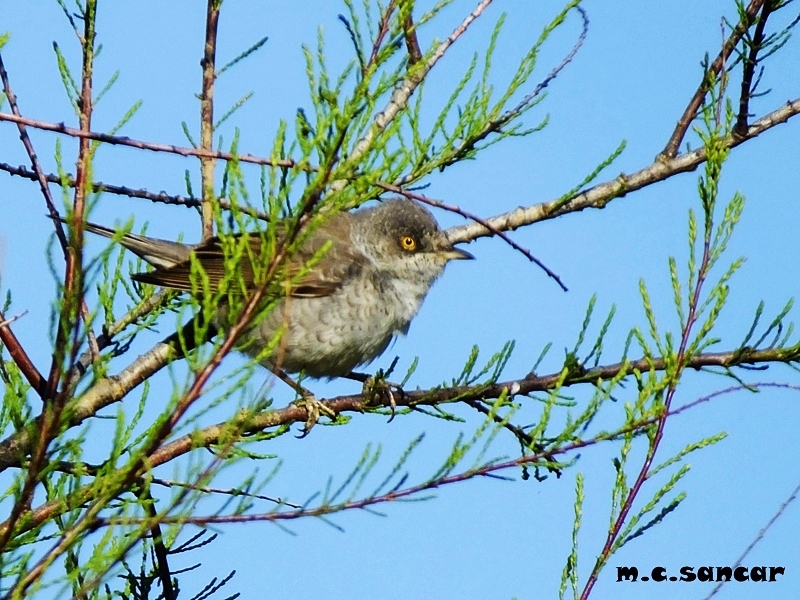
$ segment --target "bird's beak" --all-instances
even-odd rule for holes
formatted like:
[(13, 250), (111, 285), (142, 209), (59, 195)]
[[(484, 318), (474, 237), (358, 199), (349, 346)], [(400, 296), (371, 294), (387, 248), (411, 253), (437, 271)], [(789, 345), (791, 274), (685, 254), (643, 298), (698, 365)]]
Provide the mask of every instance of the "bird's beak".
[(452, 247), (448, 249), (444, 249), (439, 252), (440, 256), (444, 257), (447, 261), (454, 260), (474, 260), (475, 258), (472, 254), (466, 251), (459, 248)]

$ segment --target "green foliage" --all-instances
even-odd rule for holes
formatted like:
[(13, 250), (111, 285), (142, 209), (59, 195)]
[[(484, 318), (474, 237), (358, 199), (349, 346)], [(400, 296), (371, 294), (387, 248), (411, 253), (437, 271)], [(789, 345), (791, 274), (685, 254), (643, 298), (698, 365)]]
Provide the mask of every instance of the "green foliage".
[[(472, 55), (449, 84), (428, 75), (467, 27), (417, 50), (419, 28), (439, 26), (438, 16), (453, 2), (445, 0), (422, 12), (412, 3), (344, 2), (348, 14), (339, 18), (352, 44), (352, 55), (334, 71), (321, 28), (314, 46), (302, 46), (309, 95), (292, 122), (281, 120), (261, 168), (257, 195), (241, 167), (238, 129), (229, 141), (211, 136), (252, 97), (249, 91), (201, 127), (201, 144), (185, 121), (182, 126), (191, 147), (203, 149), (202, 166), (212, 166), (211, 143), (226, 150), (220, 181), (204, 176), (201, 195), (224, 255), (224, 277), (216, 286), (195, 256), (191, 257), (191, 293), (180, 296), (130, 282), (130, 273), (144, 269), (117, 249), (123, 234), (143, 224), (127, 222), (105, 250), (89, 260), (76, 219), (88, 217), (103, 197), (91, 187), (92, 158), (102, 143), (93, 139), (85, 155), (84, 183), (71, 182), (59, 139), (55, 156), (68, 239), (59, 256), (55, 240), (47, 255), (58, 293), (52, 312), (53, 365), (43, 394), (10, 344), (2, 345), (0, 431), (17, 454), (0, 456), (10, 474), (0, 499), (16, 511), (0, 526), (0, 578), (9, 598), (21, 598), (53, 585), (72, 597), (147, 598), (176, 583), (165, 557), (201, 547), (209, 541), (179, 543), (187, 524), (222, 524), (244, 518), (279, 523), (312, 516), (337, 527), (333, 514), (354, 509), (376, 512), (381, 503), (429, 499), (434, 489), (478, 477), (505, 478), (510, 470), (535, 471), (537, 480), (578, 467), (578, 452), (599, 445), (612, 449), (613, 488), (608, 499), (609, 526), (604, 547), (589, 541), (597, 556), (590, 583), (618, 549), (659, 525), (682, 504), (688, 456), (724, 439), (725, 433), (712, 433), (664, 459), (661, 445), (685, 371), (724, 338), (718, 327), (744, 259), (726, 257), (735, 227), (743, 217), (744, 197), (737, 193), (723, 205), (719, 190), (735, 115), (725, 95), (726, 77), (706, 76), (711, 88), (695, 130), (707, 156), (697, 187), (700, 209), (688, 211), (688, 260), (667, 259), (675, 317), (663, 315), (644, 280), (639, 281), (645, 324), (622, 323), (629, 331), (621, 350), (608, 337), (620, 318), (613, 303), (604, 318), (595, 316), (599, 297), (593, 295), (564, 359), (550, 357), (547, 342), (528, 376), (502, 383), (516, 344), (511, 340), (486, 359), (474, 345), (457, 375), (444, 374), (437, 388), (399, 393), (398, 414), (419, 413), (462, 426), (445, 454), (422, 477), (414, 475), (425, 436), (417, 434), (387, 467), (381, 445), (367, 445), (344, 476), (334, 477), (302, 502), (266, 496), (283, 463), (267, 444), (289, 433), (298, 406), (277, 406), (268, 385), (254, 392), (251, 382), (265, 379), (261, 365), (279, 347), (281, 330), (256, 354), (219, 373), (217, 368), (231, 348), (247, 349), (236, 335), (264, 319), (280, 304), (282, 290), (308, 273), (330, 250), (326, 245), (297, 270), (288, 271), (288, 262), (313, 232), (336, 212), (355, 207), (389, 189), (417, 184), (507, 138), (535, 134), (548, 124), (546, 115), (527, 125), (522, 118), (547, 99), (544, 90), (583, 42), (587, 20), (578, 0), (569, 1), (544, 25), (538, 38), (514, 57), (498, 55), (506, 17), (499, 16), (483, 52)], [(58, 72), (75, 113), (83, 118), (117, 81), (117, 72), (88, 100), (84, 96), (99, 49), (94, 46), (95, 2), (77, 3), (77, 12), (58, 1), (83, 51), (80, 76), (57, 44), (53, 44)], [(800, 345), (791, 343), (790, 300), (764, 328), (765, 303), (758, 304), (752, 323), (720, 371), (740, 382), (734, 368), (757, 362), (797, 362)], [(585, 28), (568, 57), (536, 85), (531, 86), (544, 46), (577, 8)], [(578, 552), (587, 501), (583, 473), (577, 472), (571, 546), (561, 578), (559, 597), (579, 596)], [(558, 215), (625, 150), (623, 141), (546, 210)], [(136, 359), (127, 350), (158, 325), (170, 334)], [(256, 465), (232, 490), (216, 486), (226, 468)], [(240, 52), (213, 75), (218, 78), (265, 46), (266, 36)], [(761, 61), (787, 42), (788, 29), (765, 39)], [(110, 130), (111, 136), (127, 126), (142, 104), (136, 100)], [(245, 283), (239, 265), (252, 263), (260, 300)], [(516, 65), (508, 81), (499, 81), (494, 68), (500, 58)], [(347, 411), (388, 411), (367, 401), (357, 404), (338, 398)], [(63, 256), (76, 257), (74, 279), (63, 276)], [(216, 594), (230, 578), (211, 582), (198, 597)], [(400, 384), (405, 388), (418, 364), (415, 358)], [(121, 589), (111, 589), (111, 574), (122, 574)], [(352, 417), (343, 414), (331, 422), (342, 429)], [(170, 481), (160, 476), (167, 462), (174, 472)], [(388, 371), (374, 377), (386, 385), (395, 364)], [(186, 172), (186, 191), (193, 198), (192, 177)], [(259, 244), (241, 233), (260, 231)], [(432, 106), (433, 87), (445, 100)], [(466, 410), (481, 413), (477, 423), (465, 416)], [(550, 359), (555, 372), (538, 375)], [(103, 442), (86, 447), (100, 430)]]
[(583, 504), (585, 499), (584, 484), (584, 479), (582, 474), (578, 473), (576, 477), (576, 496), (574, 508), (575, 517), (573, 522), (572, 541), (572, 549), (568, 557), (562, 574), (559, 592), (559, 599), (564, 599), (568, 585), (572, 591), (573, 597), (577, 598), (579, 596), (578, 585), (578, 553), (579, 533), (582, 521), (583, 511)]
[[(68, 99), (73, 108), (76, 115), (80, 115), (80, 110), (78, 106), (78, 98), (80, 94), (78, 84), (73, 75), (68, 65), (68, 62), (57, 43), (53, 45), (56, 56), (58, 70)], [(64, 188), (65, 191), (69, 188)]]

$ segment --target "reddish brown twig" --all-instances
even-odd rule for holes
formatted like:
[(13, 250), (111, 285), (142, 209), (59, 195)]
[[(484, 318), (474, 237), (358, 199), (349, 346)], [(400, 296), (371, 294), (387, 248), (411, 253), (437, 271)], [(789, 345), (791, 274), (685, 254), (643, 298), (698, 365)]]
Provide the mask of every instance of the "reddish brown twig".
[(764, 33), (767, 21), (774, 7), (772, 1), (768, 0), (764, 4), (757, 20), (755, 29), (751, 39), (748, 43), (748, 50), (747, 55), (743, 57), (743, 75), (739, 100), (739, 109), (736, 123), (733, 128), (734, 134), (741, 135), (747, 132), (749, 116), (749, 104), (753, 91), (753, 80), (758, 59), (758, 54), (761, 50), (764, 39)]
[(388, 34), (391, 22), (391, 16), (396, 8), (396, 0), (390, 0), (381, 15), (378, 29), (373, 44), (370, 56), (366, 65), (363, 66), (363, 72), (365, 73), (376, 63), (381, 46), (386, 35)]
[(674, 158), (677, 154), (680, 146), (692, 122), (697, 115), (700, 108), (714, 81), (723, 70), (728, 58), (745, 33), (752, 25), (766, 0), (751, 0), (742, 18), (734, 28), (718, 55), (704, 74), (701, 82), (682, 115), (679, 119), (673, 132), (665, 147), (660, 153), (660, 157), (668, 159)]
[[(183, 206), (189, 208), (198, 208), (202, 205), (202, 201), (196, 198), (169, 194), (165, 191), (153, 192), (141, 188), (137, 189), (129, 187), (93, 181), (90, 185), (93, 192), (106, 192), (110, 194), (119, 195), (170, 205)], [(233, 210), (245, 214), (263, 221), (270, 221), (269, 215), (257, 209), (238, 204), (234, 207), (231, 203), (224, 199), (218, 199), (218, 203), (223, 210)], [(21, 166), (14, 166), (0, 162), (0, 170), (15, 176), (19, 176), (27, 179), (36, 180), (37, 174), (31, 170)], [(50, 183), (72, 187), (76, 185), (74, 177), (68, 173), (62, 178), (49, 172), (44, 178)]]
[[(38, 182), (50, 217), (57, 215), (57, 209), (48, 185), (47, 179), (24, 124), (18, 122), (17, 127), (21, 141), (31, 162), (33, 173), (33, 179)], [(17, 98), (11, 86), (10, 81), (1, 56), (0, 57), (0, 79), (12, 112), (16, 117), (21, 117), (21, 112), (19, 108)], [(67, 261), (69, 252), (67, 237), (61, 222), (55, 222), (56, 235), (64, 256)], [(81, 315), (88, 328), (89, 320), (88, 306), (82, 300), (80, 304)], [(95, 336), (89, 331), (89, 346), (97, 357), (97, 346)], [(39, 394), (46, 393), (46, 388), (35, 388)], [(19, 345), (16, 356), (22, 360), (22, 356), (18, 353), (23, 350)], [(24, 367), (29, 370), (31, 364), (29, 358)], [(23, 368), (21, 363), (19, 368)]]
[(404, 19), (402, 24), (408, 55), (408, 63), (410, 67), (422, 60), (422, 54), (417, 36), (416, 26), (413, 20), (413, 16), (411, 12), (413, 5), (409, 4), (407, 9), (408, 13)]
[(0, 311), (0, 340), (8, 351), (11, 358), (25, 378), (40, 397), (44, 397), (46, 385), (45, 379), (34, 365), (9, 326), (17, 317), (6, 319)]
[(569, 290), (557, 275), (532, 254), (530, 250), (513, 241), (505, 232), (496, 228), (486, 220), (463, 209), (456, 205), (451, 205), (438, 200), (432, 199), (426, 196), (406, 190), (394, 185), (378, 182), (376, 185), (386, 190), (401, 194), (406, 197), (458, 214), (479, 224), (487, 228), (492, 234), (497, 236), (518, 252), (537, 265), (565, 291)]
[(652, 466), (664, 435), (667, 421), (682, 373), (689, 365), (692, 355), (686, 356), (689, 345), (695, 333), (695, 327), (703, 311), (701, 295), (712, 265), (712, 228), (710, 224), (705, 227), (703, 241), (702, 256), (697, 267), (696, 281), (688, 301), (688, 310), (680, 334), (680, 342), (674, 358), (674, 371), (663, 394), (663, 414), (655, 421), (655, 429), (649, 436), (649, 441), (645, 457), (634, 481), (626, 491), (618, 511), (608, 532), (606, 541), (596, 561), (580, 596), (581, 600), (587, 600), (596, 581), (600, 571), (610, 558), (618, 542), (630, 512), (646, 481), (650, 478)]
[[(64, 370), (64, 364), (68, 359), (72, 365), (77, 357), (79, 346), (77, 342), (81, 325), (77, 318), (83, 305), (82, 222), (86, 203), (87, 179), (92, 159), (92, 150), (89, 138), (81, 138), (79, 144), (74, 201), (74, 217), (77, 222), (71, 242), (66, 248), (63, 296), (56, 328), (55, 344), (51, 366), (45, 385), (44, 398), (45, 404), (37, 423), (37, 440), (32, 450), (28, 469), (22, 489), (12, 508), (8, 527), (0, 533), (0, 549), (4, 549), (8, 543), (20, 518), (29, 511), (35, 490), (47, 461), (47, 450), (59, 432), (59, 423), (69, 395), (69, 390), (65, 389), (58, 393), (58, 385)], [(96, 0), (86, 0), (83, 17), (84, 29), (81, 37), (82, 57), (80, 108), (80, 125), (82, 130), (90, 130), (92, 110), (92, 84), (96, 13)], [(37, 567), (21, 575), (14, 586), (15, 593), (20, 595), (41, 576), (44, 567), (41, 561)], [(40, 185), (45, 181), (41, 176)]]
[[(255, 156), (251, 154), (236, 155), (226, 152), (183, 147), (175, 145), (154, 143), (136, 140), (126, 136), (118, 136), (82, 130), (68, 127), (62, 123), (52, 123), (5, 113), (0, 113), (0, 121), (5, 121), (23, 124), (34, 128), (66, 135), (73, 137), (90, 139), (113, 145), (120, 145), (148, 151), (169, 153), (187, 157), (211, 158), (227, 161), (235, 160), (244, 163), (288, 168), (299, 167), (294, 161), (287, 159), (277, 160)], [(310, 171), (315, 170), (313, 166), (302, 167)]]

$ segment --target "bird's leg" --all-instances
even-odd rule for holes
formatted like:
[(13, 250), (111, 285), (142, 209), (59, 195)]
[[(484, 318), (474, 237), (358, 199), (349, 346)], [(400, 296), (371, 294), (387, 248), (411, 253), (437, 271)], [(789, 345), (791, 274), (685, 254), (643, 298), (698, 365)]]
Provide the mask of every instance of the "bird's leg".
[(330, 408), (319, 400), (307, 389), (294, 380), (281, 369), (273, 369), (275, 375), (294, 390), (300, 397), (294, 404), (305, 408), (307, 412), (307, 419), (301, 433), (300, 438), (307, 436), (322, 414), (335, 421), (337, 417), (336, 413)]
[(388, 403), (391, 414), (389, 421), (390, 422), (394, 419), (397, 406), (394, 393), (397, 393), (402, 400), (404, 392), (400, 385), (386, 381), (385, 377), (392, 371), (394, 363), (386, 374), (381, 368), (375, 375), (371, 375), (355, 372), (351, 372), (344, 377), (363, 383), (362, 394), (368, 402), (378, 401), (383, 404)]

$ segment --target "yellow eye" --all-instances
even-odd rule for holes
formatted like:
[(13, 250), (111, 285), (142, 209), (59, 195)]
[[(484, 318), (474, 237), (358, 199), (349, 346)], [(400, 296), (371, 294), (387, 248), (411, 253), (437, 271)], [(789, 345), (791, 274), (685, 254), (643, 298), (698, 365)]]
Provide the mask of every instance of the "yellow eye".
[(402, 236), (400, 239), (401, 246), (404, 250), (409, 251), (413, 251), (416, 249), (417, 245), (416, 241), (413, 237), (409, 236)]

